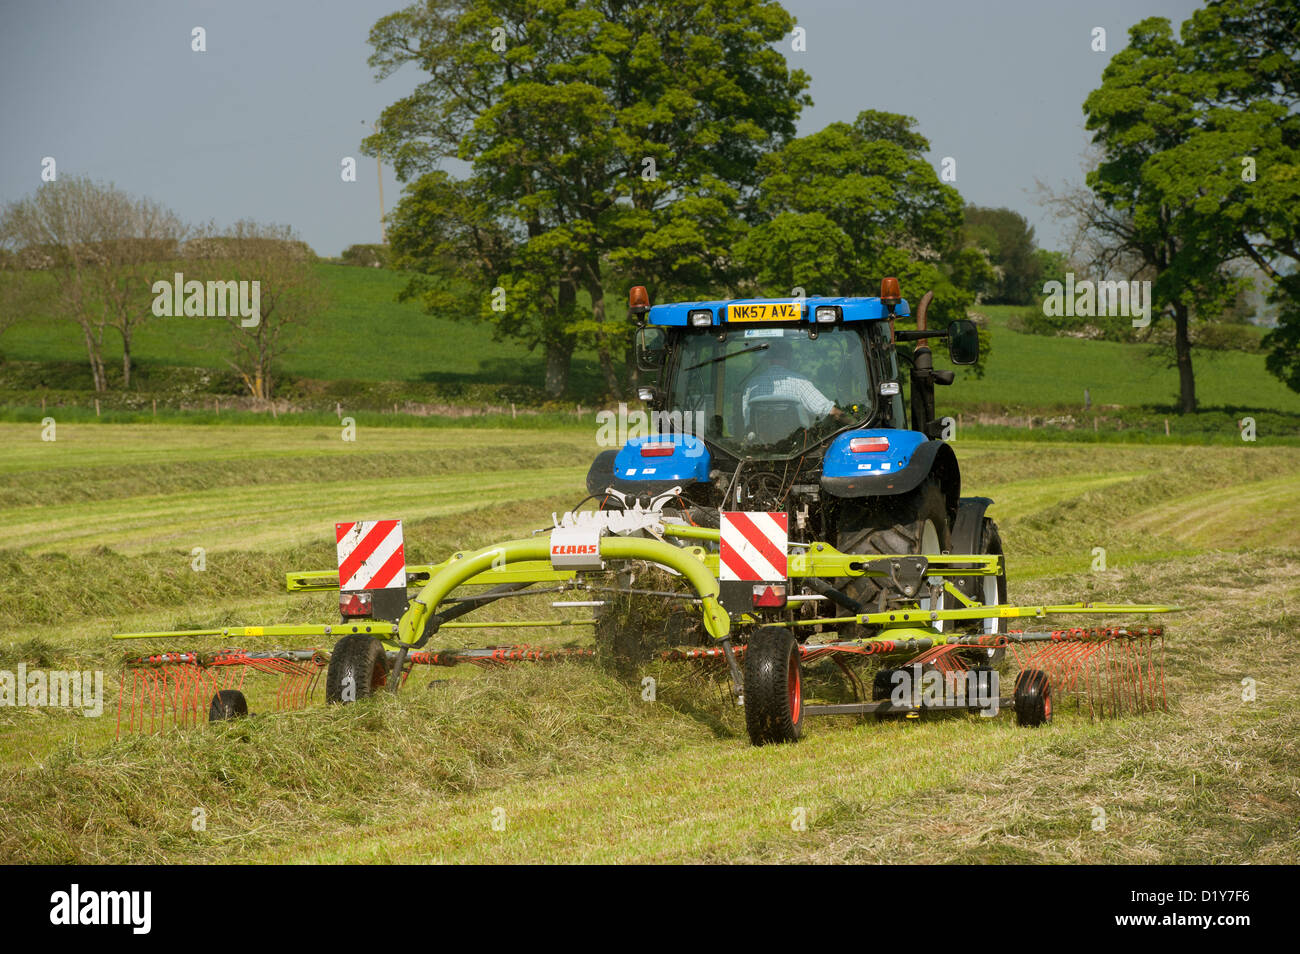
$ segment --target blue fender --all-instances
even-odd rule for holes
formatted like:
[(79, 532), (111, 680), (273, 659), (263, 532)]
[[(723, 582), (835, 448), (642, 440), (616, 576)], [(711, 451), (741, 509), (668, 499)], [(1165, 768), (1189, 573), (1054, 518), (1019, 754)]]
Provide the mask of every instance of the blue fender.
[[(912, 491), (932, 474), (938, 479), (945, 496), (950, 514), (955, 516), (960, 495), (960, 473), (956, 455), (945, 441), (928, 439), (921, 432), (899, 429), (863, 429), (844, 432), (832, 442), (824, 458), (821, 487), (831, 497), (854, 498), (899, 495)], [(888, 448), (880, 451), (853, 452), (852, 441), (863, 438), (888, 439)]]

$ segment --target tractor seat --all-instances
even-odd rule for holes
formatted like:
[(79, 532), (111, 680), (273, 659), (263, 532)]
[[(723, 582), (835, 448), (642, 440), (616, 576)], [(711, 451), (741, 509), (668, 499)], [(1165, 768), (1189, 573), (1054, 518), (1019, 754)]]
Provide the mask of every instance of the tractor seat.
[(748, 431), (757, 442), (764, 445), (771, 445), (788, 438), (800, 428), (808, 426), (803, 409), (800, 402), (782, 397), (756, 397), (750, 399), (748, 410), (749, 419)]

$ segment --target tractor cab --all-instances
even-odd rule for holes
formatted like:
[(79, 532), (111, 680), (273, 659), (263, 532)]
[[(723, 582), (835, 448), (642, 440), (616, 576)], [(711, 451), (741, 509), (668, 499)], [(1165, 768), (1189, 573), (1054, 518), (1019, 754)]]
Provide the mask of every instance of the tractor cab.
[[(720, 510), (786, 511), (794, 538), (833, 539), (846, 498), (857, 501), (850, 509), (859, 514), (866, 499), (908, 493), (931, 475), (941, 483), (945, 499), (955, 511), (959, 486), (955, 456), (937, 434), (932, 386), (952, 382), (953, 372), (933, 369), (926, 338), (947, 336), (954, 364), (974, 363), (979, 342), (970, 321), (955, 322), (945, 331), (926, 328), (927, 293), (914, 316), (895, 279), (886, 278), (877, 297), (815, 297), (796, 299), (729, 299), (652, 305), (643, 286), (632, 288), (629, 312), (637, 324), (636, 358), (646, 384), (637, 393), (649, 408), (650, 434), (630, 435), (623, 447), (599, 454), (588, 476), (588, 491), (601, 499), (649, 503), (676, 488), (677, 502), (699, 522), (716, 527)], [(905, 365), (911, 392), (911, 429), (903, 393)], [(916, 342), (910, 352), (896, 348), (899, 341)], [(897, 327), (915, 317), (916, 329)]]
[(838, 323), (821, 328), (801, 323), (792, 325), (726, 326), (707, 330), (686, 328), (676, 336), (670, 362), (665, 368), (663, 402), (670, 411), (680, 412), (681, 419), (704, 424), (697, 436), (726, 453), (741, 458), (782, 459), (805, 452), (843, 428), (879, 424), (903, 427), (901, 399), (895, 393), (893, 402), (880, 400), (880, 384), (897, 379), (897, 366), (871, 350), (869, 326)]
[[(727, 300), (668, 304), (651, 307), (644, 289), (638, 286), (632, 292), (631, 313), (639, 323), (636, 352), (639, 371), (660, 373), (659, 385), (641, 388), (638, 395), (666, 419), (695, 425), (694, 436), (735, 460), (784, 460), (814, 452), (840, 431), (868, 428), (907, 428), (897, 341), (919, 341), (918, 355), (901, 354), (927, 380), (922, 384), (952, 382), (951, 372), (933, 372), (924, 338), (948, 337), (953, 364), (970, 364), (977, 359), (978, 338), (970, 321), (954, 322), (946, 332), (926, 329), (922, 303), (917, 330), (895, 330), (896, 320), (910, 318), (909, 304), (900, 297), (897, 279), (885, 278), (880, 297)], [(925, 433), (933, 415), (933, 401), (914, 408), (914, 428)]]

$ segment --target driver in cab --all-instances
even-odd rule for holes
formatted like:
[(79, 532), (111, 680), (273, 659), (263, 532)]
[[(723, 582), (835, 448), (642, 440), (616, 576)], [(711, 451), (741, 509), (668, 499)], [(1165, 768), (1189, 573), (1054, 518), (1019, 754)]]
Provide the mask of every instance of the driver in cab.
[(750, 402), (759, 402), (765, 399), (776, 399), (797, 402), (806, 427), (829, 416), (846, 423), (849, 418), (807, 378), (792, 370), (793, 350), (790, 342), (783, 338), (774, 338), (767, 345), (767, 361), (765, 366), (757, 372), (747, 385), (742, 397), (742, 412), (747, 429), (751, 424)]

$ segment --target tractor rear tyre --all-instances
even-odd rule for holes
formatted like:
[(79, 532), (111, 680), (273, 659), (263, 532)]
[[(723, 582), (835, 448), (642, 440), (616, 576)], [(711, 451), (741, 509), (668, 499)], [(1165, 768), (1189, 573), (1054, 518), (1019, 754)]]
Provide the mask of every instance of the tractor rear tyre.
[[(1002, 573), (997, 576), (978, 576), (970, 578), (968, 583), (960, 588), (967, 597), (975, 599), (987, 606), (1002, 606), (1007, 604), (1007, 582), (1004, 565)], [(1003, 545), (997, 525), (991, 518), (983, 517), (980, 547), (976, 552), (982, 555), (1003, 555)], [(1008, 629), (1008, 619), (1001, 617), (959, 623), (959, 627), (964, 631), (984, 635), (1005, 634)], [(1005, 648), (995, 648), (979, 651), (979, 664), (996, 666), (1002, 662), (1005, 656)]]
[[(846, 501), (850, 506), (849, 513), (842, 519), (836, 537), (836, 548), (847, 554), (860, 554), (869, 560), (900, 554), (937, 555), (947, 551), (950, 545), (950, 527), (945, 496), (937, 480), (932, 477), (911, 492), (901, 495)], [(874, 577), (852, 577), (840, 582), (839, 588), (870, 612), (882, 609), (882, 587)]]
[(370, 695), (386, 684), (388, 676), (388, 659), (382, 643), (377, 639), (368, 635), (350, 634), (339, 640), (331, 653), (326, 680), (326, 703), (349, 703)]
[(757, 628), (748, 641), (744, 661), (744, 704), (747, 729), (752, 743), (759, 746), (770, 743), (798, 742), (803, 730), (804, 710), (802, 697), (801, 656), (798, 643), (787, 628), (767, 626)]
[(1050, 680), (1045, 672), (1035, 669), (1022, 670), (1016, 681), (1014, 693), (1014, 706), (1018, 726), (1036, 727), (1052, 721), (1052, 705)]
[(209, 722), (225, 721), (248, 715), (248, 707), (246, 698), (241, 691), (233, 689), (223, 689), (215, 693), (211, 698), (209, 712)]

